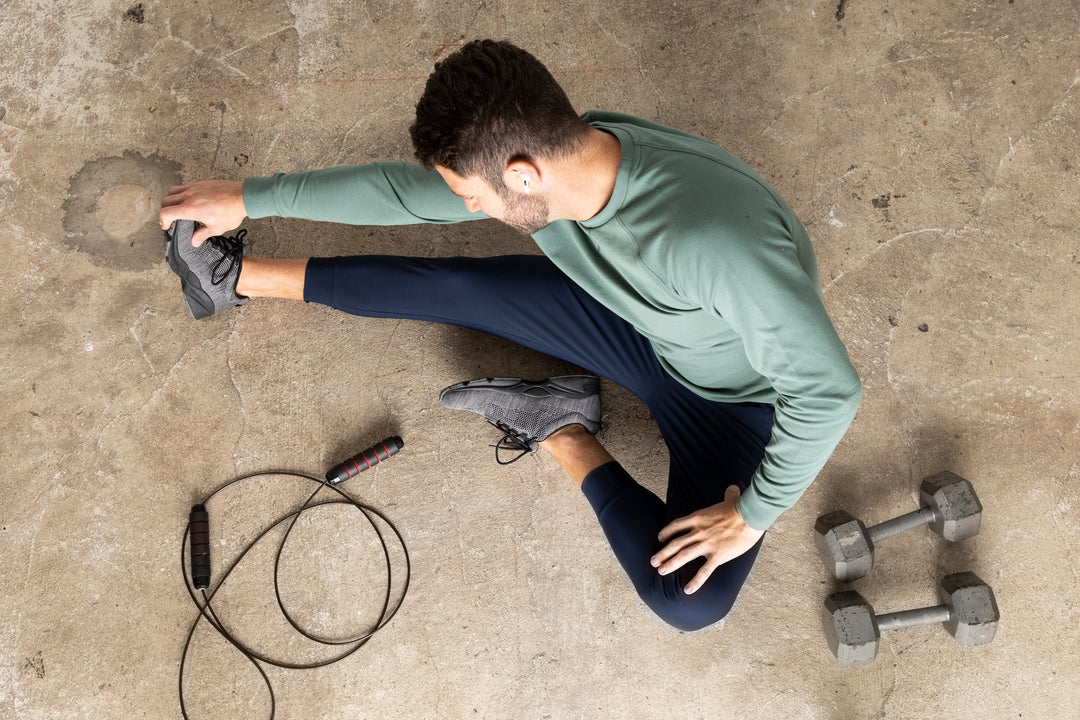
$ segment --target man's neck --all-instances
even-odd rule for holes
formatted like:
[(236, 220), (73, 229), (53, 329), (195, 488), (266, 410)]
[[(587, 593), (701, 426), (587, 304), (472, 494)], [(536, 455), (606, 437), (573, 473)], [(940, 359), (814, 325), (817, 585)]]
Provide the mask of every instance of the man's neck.
[(550, 198), (552, 219), (566, 219), (578, 221), (586, 221), (597, 215), (605, 208), (613, 193), (621, 159), (621, 144), (615, 136), (591, 127), (580, 149), (567, 159), (555, 162), (550, 171), (555, 180)]

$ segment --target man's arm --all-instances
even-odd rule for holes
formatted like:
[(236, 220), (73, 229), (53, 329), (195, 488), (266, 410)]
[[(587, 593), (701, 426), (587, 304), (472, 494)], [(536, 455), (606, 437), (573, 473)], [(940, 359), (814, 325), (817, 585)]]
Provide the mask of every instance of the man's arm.
[[(763, 217), (747, 218), (747, 226), (729, 228), (734, 241), (722, 243), (722, 250), (686, 268), (685, 287), (693, 289), (704, 307), (713, 309), (740, 334), (749, 364), (768, 381), (777, 393), (772, 434), (762, 462), (742, 497), (731, 487), (723, 502), (676, 520), (661, 531), (659, 539), (666, 544), (652, 561), (664, 575), (697, 557), (706, 557), (705, 565), (687, 587), (688, 593), (700, 586), (716, 567), (748, 550), (779, 515), (794, 504), (820, 471), (852, 420), (861, 396), (861, 385), (849, 358), (827, 315), (815, 280), (800, 263), (799, 247), (791, 238), (793, 232), (804, 233), (778, 210)], [(811, 252), (806, 241), (801, 252)]]
[(244, 181), (244, 202), (248, 215), (253, 218), (271, 216), (288, 217), (356, 225), (401, 225), (425, 223), (451, 223), (485, 218), (482, 213), (469, 213), (461, 198), (453, 194), (440, 175), (417, 164), (397, 162), (380, 162), (256, 178), (249, 178)]
[(238, 227), (245, 217), (259, 218), (268, 216), (289, 217), (357, 225), (397, 225), (423, 223), (450, 223), (484, 218), (482, 213), (469, 213), (460, 198), (452, 193), (438, 174), (415, 164), (391, 162), (339, 167), (236, 181), (203, 181), (171, 188), (162, 202), (160, 225), (166, 230), (175, 219), (192, 219), (206, 226), (196, 231), (193, 241), (196, 246), (209, 237), (222, 234)]
[(754, 242), (747, 265), (738, 271), (739, 278), (717, 292), (717, 306), (741, 337), (750, 365), (767, 379), (777, 393), (772, 434), (763, 459), (737, 506), (748, 525), (764, 531), (785, 511), (795, 504), (820, 471), (853, 420), (861, 398), (862, 386), (845, 348), (827, 314), (816, 280), (808, 276), (799, 262), (795, 244), (778, 233)]

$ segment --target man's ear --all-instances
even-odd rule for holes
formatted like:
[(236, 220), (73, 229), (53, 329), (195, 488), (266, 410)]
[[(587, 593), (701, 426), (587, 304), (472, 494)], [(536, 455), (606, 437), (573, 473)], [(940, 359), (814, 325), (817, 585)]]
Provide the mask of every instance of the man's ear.
[(527, 158), (517, 158), (508, 163), (503, 179), (506, 186), (513, 191), (521, 193), (530, 193), (538, 190), (542, 187), (543, 178), (540, 170), (536, 164)]

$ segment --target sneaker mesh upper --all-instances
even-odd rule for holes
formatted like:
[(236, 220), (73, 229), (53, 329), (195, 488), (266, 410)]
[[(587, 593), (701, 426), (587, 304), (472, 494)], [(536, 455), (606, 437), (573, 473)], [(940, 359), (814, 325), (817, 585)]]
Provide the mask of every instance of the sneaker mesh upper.
[(572, 424), (581, 424), (592, 434), (599, 430), (601, 407), (599, 378), (592, 376), (563, 376), (539, 382), (524, 381), (516, 378), (496, 378), (460, 383), (443, 391), (440, 400), (445, 407), (469, 411), (483, 416), (499, 428), (513, 435), (522, 446), (535, 452), (538, 442), (544, 440), (557, 430)]

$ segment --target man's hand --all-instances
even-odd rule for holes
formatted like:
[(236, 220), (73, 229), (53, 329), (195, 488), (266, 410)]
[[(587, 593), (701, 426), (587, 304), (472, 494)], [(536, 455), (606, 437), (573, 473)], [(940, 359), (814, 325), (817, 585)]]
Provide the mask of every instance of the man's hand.
[(228, 181), (208, 180), (171, 187), (161, 203), (159, 219), (162, 229), (167, 230), (175, 220), (182, 219), (192, 220), (203, 225), (194, 232), (192, 244), (197, 247), (210, 237), (221, 235), (238, 227), (246, 216), (243, 198), (243, 181)]
[(668, 575), (699, 556), (705, 558), (705, 564), (684, 588), (686, 594), (691, 594), (700, 588), (717, 567), (741, 555), (753, 547), (764, 533), (747, 525), (737, 510), (736, 503), (741, 494), (737, 486), (727, 487), (724, 501), (673, 521), (660, 531), (658, 539), (667, 544), (651, 558), (651, 563), (661, 575)]

